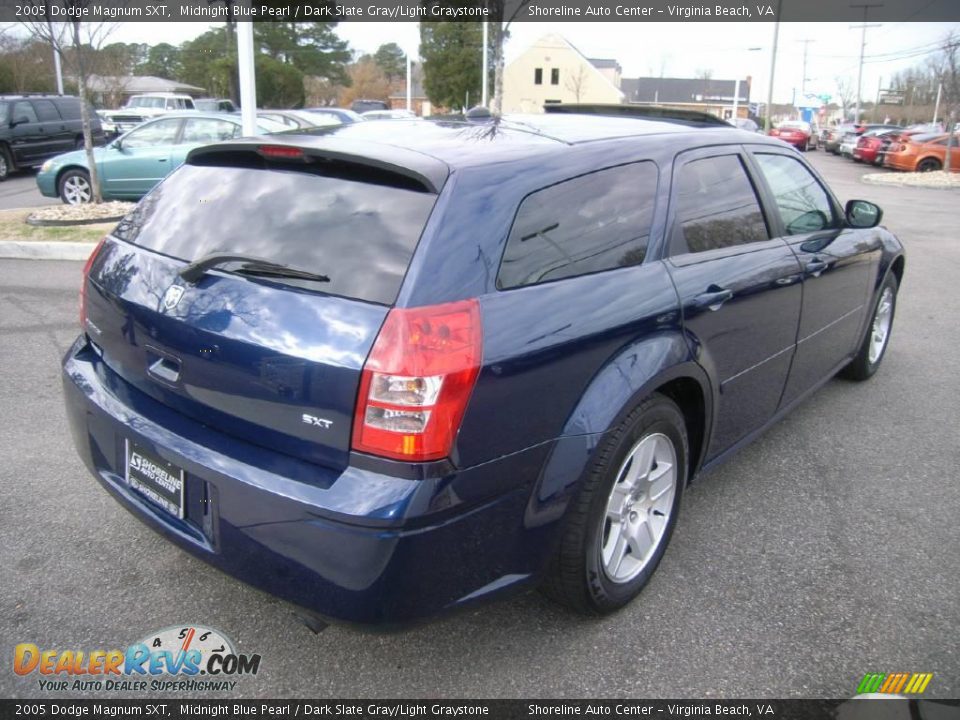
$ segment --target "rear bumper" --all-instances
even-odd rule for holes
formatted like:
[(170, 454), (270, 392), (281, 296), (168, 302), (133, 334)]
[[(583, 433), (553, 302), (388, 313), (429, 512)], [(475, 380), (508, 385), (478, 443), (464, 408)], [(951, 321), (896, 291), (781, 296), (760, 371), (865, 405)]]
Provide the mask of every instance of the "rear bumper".
[[(559, 520), (532, 522), (527, 508), (531, 485), (550, 454), (553, 442), (443, 477), (414, 481), (348, 466), (339, 472), (313, 465), (312, 483), (291, 479), (291, 475), (302, 477), (304, 463), (231, 438), (188, 420), (133, 389), (111, 373), (89, 344), (80, 338), (65, 356), (63, 378), (69, 422), (78, 452), (92, 474), (127, 510), (172, 542), (232, 576), (331, 620), (364, 625), (401, 625), (534, 584), (553, 547)], [(126, 484), (124, 466), (125, 442), (131, 440), (186, 470), (185, 519), (166, 514)], [(511, 478), (512, 487), (504, 489), (504, 478)]]

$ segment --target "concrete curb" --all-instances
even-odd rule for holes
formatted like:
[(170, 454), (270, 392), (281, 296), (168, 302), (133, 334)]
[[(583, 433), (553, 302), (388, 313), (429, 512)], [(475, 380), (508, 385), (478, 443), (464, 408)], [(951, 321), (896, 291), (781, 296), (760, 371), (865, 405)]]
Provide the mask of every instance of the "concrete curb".
[(90, 256), (97, 243), (87, 242), (26, 241), (0, 241), (0, 258), (7, 259), (56, 260), (69, 260), (84, 261)]
[(905, 187), (939, 191), (956, 191), (960, 190), (960, 185), (945, 185), (941, 186), (933, 185), (928, 185), (913, 181), (912, 178), (905, 178), (901, 180), (887, 181), (878, 178), (890, 177), (886, 174), (873, 173), (862, 176), (861, 180), (865, 183), (880, 186), (895, 188)]

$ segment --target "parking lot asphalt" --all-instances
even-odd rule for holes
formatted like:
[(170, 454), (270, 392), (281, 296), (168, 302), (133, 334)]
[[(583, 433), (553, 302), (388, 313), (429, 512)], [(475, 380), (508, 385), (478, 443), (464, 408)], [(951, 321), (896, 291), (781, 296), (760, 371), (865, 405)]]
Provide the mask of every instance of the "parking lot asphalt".
[(62, 408), (58, 361), (77, 333), (77, 294), (81, 263), (0, 260), (0, 400), (3, 414), (0, 455), (0, 697), (64, 697), (38, 691), (36, 675), (23, 679), (11, 673), (12, 648), (23, 641), (58, 649), (120, 649), (158, 628), (195, 622), (221, 629), (245, 652), (262, 655), (261, 673), (240, 680), (233, 697), (850, 697), (866, 672), (933, 672), (926, 696), (960, 697), (960, 451), (956, 431), (960, 408), (960, 336), (956, 328), (960, 274), (960, 240), (955, 218), (960, 192), (870, 186), (859, 181), (863, 167), (819, 152), (809, 154), (843, 200), (862, 196), (885, 208), (884, 223), (904, 241), (909, 255), (892, 340), (881, 371), (867, 383), (833, 380), (785, 420), (686, 492), (677, 532), (658, 572), (638, 600), (615, 616), (591, 620), (574, 616), (532, 593), (400, 633), (375, 635), (335, 626), (315, 636), (294, 618), (287, 605), (216, 572), (164, 541), (126, 512), (98, 486), (75, 455)]
[(58, 198), (48, 198), (41, 195), (36, 183), (36, 170), (25, 170), (16, 172), (10, 175), (7, 180), (0, 182), (0, 210), (26, 208), (61, 203)]

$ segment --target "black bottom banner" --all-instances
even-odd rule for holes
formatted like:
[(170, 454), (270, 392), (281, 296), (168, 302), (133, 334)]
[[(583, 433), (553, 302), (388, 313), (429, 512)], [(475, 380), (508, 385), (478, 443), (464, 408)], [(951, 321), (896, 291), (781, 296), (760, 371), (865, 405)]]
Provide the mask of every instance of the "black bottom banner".
[(0, 720), (18, 718), (108, 718), (134, 716), (191, 720), (203, 718), (337, 718), (345, 717), (408, 720), (419, 718), (603, 718), (685, 718), (707, 717), (806, 720), (832, 719), (843, 720), (960, 720), (960, 700), (921, 700), (894, 698), (858, 698), (851, 700), (527, 700), (452, 701), (362, 700), (106, 700), (0, 700)]

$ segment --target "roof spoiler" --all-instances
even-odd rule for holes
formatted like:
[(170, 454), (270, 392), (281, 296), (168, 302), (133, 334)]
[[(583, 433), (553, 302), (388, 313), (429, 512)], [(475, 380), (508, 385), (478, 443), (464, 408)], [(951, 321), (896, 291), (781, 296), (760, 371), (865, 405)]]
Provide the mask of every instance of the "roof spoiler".
[(254, 153), (260, 155), (261, 147), (286, 147), (302, 151), (304, 158), (333, 161), (366, 168), (402, 178), (417, 184), (429, 193), (438, 194), (443, 187), (449, 174), (449, 169), (444, 163), (419, 153), (377, 143), (359, 143), (338, 139), (337, 147), (283, 142), (279, 134), (259, 137), (198, 147), (190, 151), (186, 159), (188, 164), (203, 164), (212, 160), (218, 155), (236, 153)]
[(686, 124), (694, 124), (734, 128), (731, 124), (711, 114), (698, 111), (677, 109), (662, 107), (625, 104), (551, 104), (544, 105), (544, 112), (551, 113), (593, 115), (647, 119), (678, 122)]

